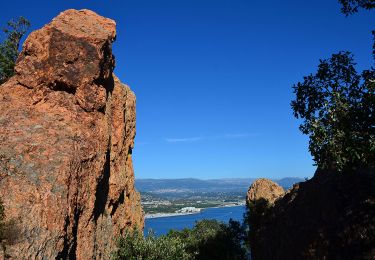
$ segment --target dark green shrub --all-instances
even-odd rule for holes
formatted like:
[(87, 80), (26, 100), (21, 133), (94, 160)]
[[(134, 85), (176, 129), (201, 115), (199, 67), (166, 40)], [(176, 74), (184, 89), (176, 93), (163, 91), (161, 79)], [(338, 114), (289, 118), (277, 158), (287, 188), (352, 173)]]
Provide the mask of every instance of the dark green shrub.
[(267, 200), (262, 198), (255, 201), (249, 202), (247, 204), (247, 209), (244, 215), (244, 221), (247, 226), (247, 244), (250, 249), (252, 256), (254, 256), (254, 251), (256, 251), (262, 238), (259, 234), (259, 231), (263, 228), (265, 223), (266, 223), (269, 216), (269, 212), (271, 207)]
[(153, 233), (149, 233), (148, 237), (144, 237), (141, 231), (137, 230), (129, 230), (125, 235), (118, 240), (117, 245), (117, 250), (113, 255), (113, 259), (140, 260), (156, 260), (163, 259), (167, 260), (182, 259), (191, 259), (189, 255), (185, 252), (185, 244), (179, 238), (175, 238), (164, 236), (158, 237), (157, 239)]

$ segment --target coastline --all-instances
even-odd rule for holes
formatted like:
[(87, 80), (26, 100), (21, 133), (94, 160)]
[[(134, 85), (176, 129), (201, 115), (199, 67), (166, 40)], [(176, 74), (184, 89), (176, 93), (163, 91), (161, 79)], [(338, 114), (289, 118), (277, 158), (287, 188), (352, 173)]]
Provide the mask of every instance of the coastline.
[(145, 219), (159, 218), (168, 217), (180, 216), (187, 215), (191, 215), (200, 213), (202, 211), (198, 211), (196, 212), (192, 212), (176, 213), (159, 213), (145, 214)]
[(232, 207), (245, 206), (245, 204), (233, 205), (229, 204), (231, 205), (215, 206), (216, 207), (199, 208), (199, 211), (193, 212), (188, 212), (170, 213), (159, 213), (145, 214), (145, 219), (161, 218), (168, 217), (180, 216), (189, 215), (198, 214), (207, 209), (214, 208), (219, 208)]

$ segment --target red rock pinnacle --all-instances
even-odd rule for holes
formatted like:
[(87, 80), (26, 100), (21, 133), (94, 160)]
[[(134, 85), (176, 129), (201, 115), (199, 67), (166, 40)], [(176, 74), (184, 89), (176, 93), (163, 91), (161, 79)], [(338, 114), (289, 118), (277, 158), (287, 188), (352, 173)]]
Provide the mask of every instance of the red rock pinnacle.
[(131, 153), (134, 144), (135, 128), (135, 95), (113, 75), (114, 62), (111, 47), (116, 35), (114, 21), (100, 16), (89, 10), (67, 10), (59, 15), (49, 24), (30, 34), (24, 44), (16, 65), (16, 75), (0, 87), (0, 196), (4, 202), (7, 220), (13, 222), (13, 239), (7, 241), (5, 254), (18, 259), (44, 259), (67, 258), (87, 259), (100, 258), (107, 259), (114, 246), (114, 239), (128, 227), (143, 226), (143, 214), (140, 204), (140, 195), (134, 189), (134, 178)]

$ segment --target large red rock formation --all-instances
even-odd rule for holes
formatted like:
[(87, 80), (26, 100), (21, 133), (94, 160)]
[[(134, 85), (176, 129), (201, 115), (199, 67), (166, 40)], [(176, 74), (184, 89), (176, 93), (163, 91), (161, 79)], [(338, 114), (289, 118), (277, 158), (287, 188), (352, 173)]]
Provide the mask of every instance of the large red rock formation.
[(6, 254), (10, 257), (22, 259), (43, 259), (68, 258), (87, 259), (102, 258), (107, 259), (114, 246), (114, 239), (128, 227), (138, 226), (143, 229), (143, 213), (141, 209), (139, 193), (134, 190), (134, 179), (132, 163), (132, 154), (135, 132), (135, 95), (113, 75), (114, 59), (110, 47), (115, 38), (115, 21), (100, 16), (89, 10), (66, 10), (41, 29), (33, 32), (24, 43), (22, 52), (17, 60), (16, 75), (0, 87), (0, 196), (4, 203), (7, 221), (12, 221), (13, 241), (7, 241)]

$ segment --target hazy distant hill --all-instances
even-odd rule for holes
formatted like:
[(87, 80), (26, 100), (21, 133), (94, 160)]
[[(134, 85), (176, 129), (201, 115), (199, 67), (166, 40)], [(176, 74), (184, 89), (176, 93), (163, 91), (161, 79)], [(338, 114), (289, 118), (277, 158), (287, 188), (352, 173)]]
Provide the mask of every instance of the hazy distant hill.
[[(249, 187), (256, 178), (244, 178), (222, 179), (217, 179), (205, 180), (190, 178), (185, 178), (183, 179), (136, 179), (135, 184), (136, 188), (141, 192), (162, 193), (175, 193), (182, 192), (186, 193), (193, 192), (242, 192), (246, 193)], [(289, 188), (295, 183), (303, 181), (302, 178), (287, 177), (289, 178), (283, 178), (278, 180), (274, 180), (285, 189)]]

